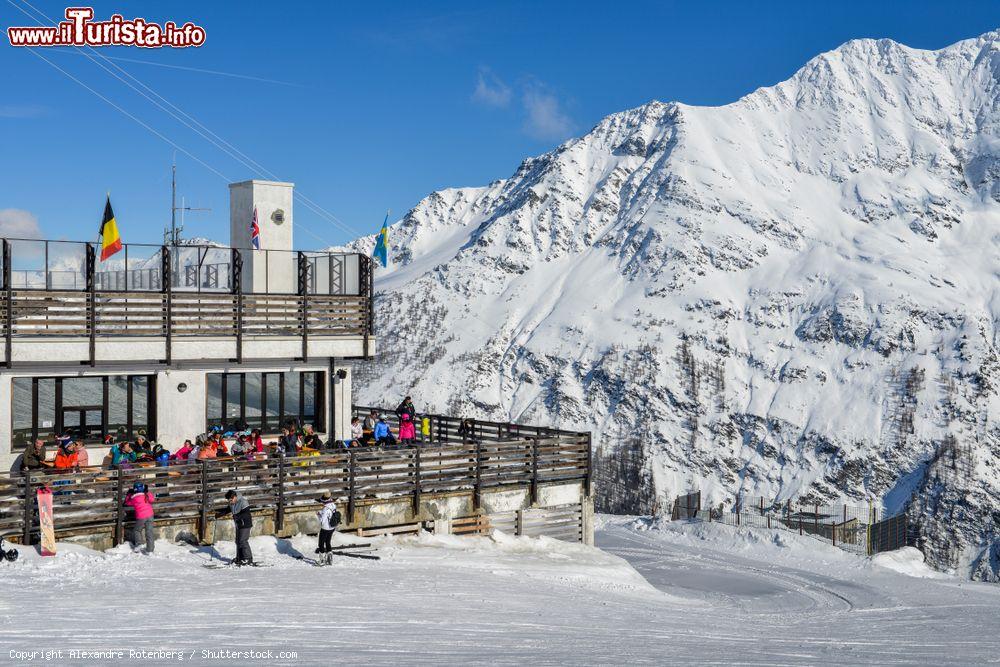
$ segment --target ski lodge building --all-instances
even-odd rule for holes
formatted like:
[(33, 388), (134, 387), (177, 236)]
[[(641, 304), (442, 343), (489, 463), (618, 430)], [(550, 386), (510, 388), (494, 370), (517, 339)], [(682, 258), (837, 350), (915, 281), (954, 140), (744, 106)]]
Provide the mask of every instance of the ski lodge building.
[[(342, 360), (368, 358), (374, 353), (371, 259), (360, 254), (294, 251), (293, 184), (254, 180), (230, 184), (230, 247), (128, 245), (102, 263), (96, 243), (5, 239), (2, 245), (4, 339), (0, 356), (0, 467), (14, 470), (22, 450), (37, 438), (48, 441), (65, 432), (87, 445), (91, 463), (99, 463), (108, 451), (102, 444), (109, 433), (131, 440), (140, 431), (172, 450), (208, 429), (260, 428), (264, 436), (279, 434), (280, 425), (289, 419), (312, 424), (319, 433), (339, 439), (350, 438), (351, 372)], [(251, 250), (249, 224), (256, 207), (261, 249)]]
[[(423, 413), (430, 427), (415, 442), (342, 448), (337, 442), (351, 439), (351, 416), (367, 415), (372, 408), (352, 405), (351, 360), (370, 359), (375, 353), (372, 261), (365, 255), (294, 250), (293, 184), (254, 180), (230, 184), (230, 246), (128, 244), (102, 262), (95, 242), (2, 239), (0, 306), (0, 466), (0, 532), (29, 545), (39, 537), (40, 523), (34, 500), (37, 490), (58, 488), (53, 494), (55, 538), (83, 540), (95, 549), (121, 544), (129, 521), (123, 507), (126, 490), (139, 481), (157, 493), (157, 534), (170, 539), (196, 534), (199, 544), (226, 535), (232, 523), (213, 518), (226, 490), (238, 487), (255, 509), (257, 534), (286, 535), (316, 530), (315, 504), (324, 492), (331, 492), (345, 511), (344, 529), (370, 535), (428, 530), (457, 534), (488, 534), (494, 530), (593, 543), (592, 451), (590, 433)], [(289, 420), (310, 425), (334, 446), (294, 454), (112, 466), (104, 438), (131, 442), (141, 432), (171, 451), (213, 428), (228, 434), (258, 428), (267, 444)], [(62, 434), (88, 446), (88, 465), (74, 468), (21, 471), (21, 455), (37, 438), (49, 443)], [(402, 396), (387, 396), (379, 408), (395, 431), (399, 419), (384, 407), (396, 404)], [(256, 209), (261, 248), (251, 250), (250, 223)]]

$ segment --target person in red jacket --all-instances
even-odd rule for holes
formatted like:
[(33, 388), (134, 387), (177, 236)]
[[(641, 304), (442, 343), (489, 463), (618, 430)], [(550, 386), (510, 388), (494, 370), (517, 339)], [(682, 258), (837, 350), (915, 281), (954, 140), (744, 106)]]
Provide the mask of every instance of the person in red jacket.
[(136, 481), (132, 489), (127, 495), (124, 504), (129, 507), (133, 508), (135, 515), (132, 544), (134, 550), (139, 550), (144, 532), (146, 548), (145, 553), (150, 554), (154, 552), (154, 519), (153, 504), (155, 497), (148, 489), (144, 483)]
[(54, 462), (55, 469), (72, 469), (78, 467), (78, 454), (76, 448), (75, 443), (71, 441), (65, 441), (59, 447)]

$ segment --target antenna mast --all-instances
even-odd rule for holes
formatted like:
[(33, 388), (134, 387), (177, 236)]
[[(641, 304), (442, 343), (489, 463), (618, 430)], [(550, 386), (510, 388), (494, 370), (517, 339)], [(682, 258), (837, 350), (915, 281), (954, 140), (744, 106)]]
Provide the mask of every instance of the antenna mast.
[[(176, 200), (177, 195), (176, 178), (176, 150), (172, 164), (171, 194), (171, 221), (169, 230), (164, 229), (164, 245), (179, 246), (180, 239), (180, 235), (184, 228), (183, 221), (183, 211), (211, 211), (212, 208), (186, 207), (182, 197), (182, 204), (178, 208)], [(177, 225), (176, 218), (177, 211), (182, 211), (182, 221), (180, 226)]]

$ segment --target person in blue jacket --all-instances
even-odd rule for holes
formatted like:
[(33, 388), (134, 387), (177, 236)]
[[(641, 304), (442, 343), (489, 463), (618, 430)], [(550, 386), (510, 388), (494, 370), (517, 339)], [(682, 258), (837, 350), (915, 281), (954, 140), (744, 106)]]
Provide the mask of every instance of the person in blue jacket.
[(380, 415), (377, 422), (376, 422), (373, 435), (377, 445), (390, 445), (394, 443), (394, 439), (388, 425), (385, 421), (384, 415)]

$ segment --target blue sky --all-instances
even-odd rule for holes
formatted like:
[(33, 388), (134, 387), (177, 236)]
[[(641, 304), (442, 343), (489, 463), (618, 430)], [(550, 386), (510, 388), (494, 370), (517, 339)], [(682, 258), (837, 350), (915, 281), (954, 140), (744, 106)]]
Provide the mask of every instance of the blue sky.
[[(388, 207), (396, 218), (429, 193), (443, 187), (479, 185), (508, 176), (520, 162), (590, 128), (605, 115), (655, 99), (703, 105), (726, 104), (755, 89), (786, 79), (811, 57), (855, 37), (888, 37), (918, 48), (938, 48), (1000, 27), (1000, 4), (991, 2), (737, 2), (271, 3), (99, 1), (93, 4), (98, 20), (117, 12), (154, 21), (192, 21), (207, 29), (206, 45), (186, 50), (118, 48), (100, 50), (124, 70), (280, 179), (289, 181), (326, 213), (315, 212), (296, 201), (297, 246), (310, 249), (375, 231)], [(47, 238), (93, 239), (102, 213), (104, 193), (109, 189), (125, 242), (158, 242), (169, 217), (170, 162), (175, 148), (31, 53), (10, 47), (5, 37), (0, 45), (0, 130), (4, 159), (0, 161), (0, 231), (38, 233)], [(179, 189), (188, 204), (213, 210), (187, 216), (186, 234), (228, 240), (228, 181), (265, 176), (260, 170), (240, 163), (71, 49), (46, 49), (39, 53), (196, 157), (178, 153)], [(0, 26), (36, 24), (14, 6), (32, 11), (23, 0), (0, 0)], [(66, 4), (27, 0), (55, 21), (61, 18)]]

